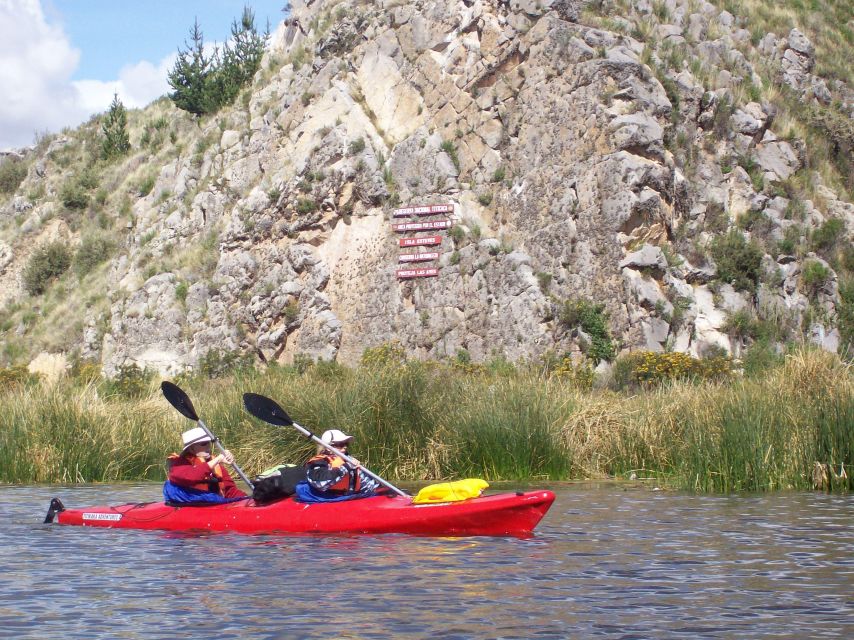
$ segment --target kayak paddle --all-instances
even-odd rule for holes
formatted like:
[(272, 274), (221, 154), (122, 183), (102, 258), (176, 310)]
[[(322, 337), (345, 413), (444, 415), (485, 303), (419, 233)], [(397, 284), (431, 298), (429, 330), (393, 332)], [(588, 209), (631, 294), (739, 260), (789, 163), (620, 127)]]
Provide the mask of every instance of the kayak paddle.
[(410, 496), (390, 483), (359, 464), (352, 458), (325, 442), (305, 428), (292, 420), (284, 410), (274, 401), (264, 396), (247, 392), (243, 396), (245, 409), (255, 417), (274, 426), (292, 426), (311, 440), (337, 455), (354, 467), (358, 467), (366, 474), (401, 496), (410, 497)]
[[(163, 381), (161, 385), (161, 389), (167, 401), (183, 415), (191, 420), (195, 421), (206, 433), (211, 439), (221, 453), (225, 452), (225, 448), (223, 447), (219, 438), (215, 436), (198, 416), (190, 399), (185, 392), (176, 385), (168, 381)], [(235, 461), (231, 465), (252, 491), (254, 486)]]

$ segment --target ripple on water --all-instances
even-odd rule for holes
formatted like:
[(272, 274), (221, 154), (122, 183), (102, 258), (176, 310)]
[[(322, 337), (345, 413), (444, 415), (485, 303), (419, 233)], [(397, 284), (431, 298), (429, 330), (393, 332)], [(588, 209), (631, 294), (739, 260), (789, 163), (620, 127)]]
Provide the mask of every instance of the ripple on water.
[(0, 533), (0, 638), (170, 638), (174, 637), (259, 638), (297, 637), (420, 638), (734, 638), (809, 637), (843, 637), (852, 635), (854, 564), (852, 497), (809, 494), (754, 496), (698, 496), (594, 486), (556, 487), (557, 500), (535, 537), (528, 540), (493, 538), (416, 538), (404, 536), (294, 537), (177, 534), (69, 528), (39, 524), (53, 494), (74, 505), (153, 500), (159, 498), (159, 485), (0, 488), (0, 506), (6, 522)]

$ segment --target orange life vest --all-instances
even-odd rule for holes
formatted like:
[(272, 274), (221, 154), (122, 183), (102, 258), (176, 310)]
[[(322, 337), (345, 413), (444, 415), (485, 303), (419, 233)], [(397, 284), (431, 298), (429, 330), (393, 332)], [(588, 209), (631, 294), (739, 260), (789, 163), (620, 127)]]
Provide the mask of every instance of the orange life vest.
[(332, 492), (346, 493), (357, 492), (361, 490), (361, 474), (356, 470), (349, 467), (344, 459), (334, 454), (328, 453), (321, 453), (311, 458), (307, 463), (308, 467), (317, 462), (324, 462), (332, 469), (345, 468), (345, 472), (339, 480), (326, 490)]

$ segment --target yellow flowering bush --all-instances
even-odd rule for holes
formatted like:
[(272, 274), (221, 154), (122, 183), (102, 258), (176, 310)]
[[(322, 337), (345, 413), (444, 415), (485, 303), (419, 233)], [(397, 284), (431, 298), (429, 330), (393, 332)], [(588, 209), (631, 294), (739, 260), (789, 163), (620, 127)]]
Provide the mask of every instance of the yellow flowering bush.
[(587, 362), (581, 362), (575, 365), (570, 357), (564, 357), (551, 372), (551, 375), (562, 381), (569, 383), (571, 386), (583, 390), (588, 390), (592, 389), (595, 373)]
[(406, 363), (407, 359), (406, 352), (403, 345), (397, 340), (381, 344), (376, 347), (365, 349), (361, 358), (360, 364), (362, 367), (374, 369), (379, 368), (384, 368), (392, 366), (401, 366)]
[(5, 389), (16, 388), (39, 380), (39, 375), (31, 373), (25, 365), (17, 365), (7, 368), (0, 368), (0, 389)]
[(722, 355), (704, 359), (698, 359), (681, 352), (658, 353), (649, 351), (632, 352), (620, 358), (615, 366), (615, 384), (620, 387), (633, 385), (646, 386), (654, 386), (663, 382), (673, 380), (717, 380), (727, 378), (732, 373), (732, 360)]

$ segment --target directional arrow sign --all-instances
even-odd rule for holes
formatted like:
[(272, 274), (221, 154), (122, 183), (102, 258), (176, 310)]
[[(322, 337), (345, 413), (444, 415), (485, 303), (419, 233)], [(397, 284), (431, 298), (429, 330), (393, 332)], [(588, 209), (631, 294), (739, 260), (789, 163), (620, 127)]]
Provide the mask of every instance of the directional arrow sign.
[(409, 279), (423, 277), (433, 277), (438, 276), (439, 269), (434, 267), (432, 268), (410, 269), (401, 269), (397, 270), (397, 275), (398, 279)]
[(453, 204), (442, 204), (436, 205), (415, 206), (397, 209), (393, 213), (393, 218), (408, 217), (413, 215), (424, 216), (445, 213), (452, 213), (454, 209)]
[(439, 252), (423, 252), (419, 253), (405, 253), (399, 255), (399, 262), (420, 262), (434, 260), (439, 258)]
[(428, 246), (433, 246), (441, 244), (442, 240), (442, 236), (426, 236), (422, 237), (403, 238), (399, 239), (399, 247), (405, 247)]
[(454, 224), (448, 219), (444, 219), (442, 220), (420, 222), (412, 222), (396, 224), (392, 225), (393, 230), (397, 232), (432, 230), (450, 229)]

